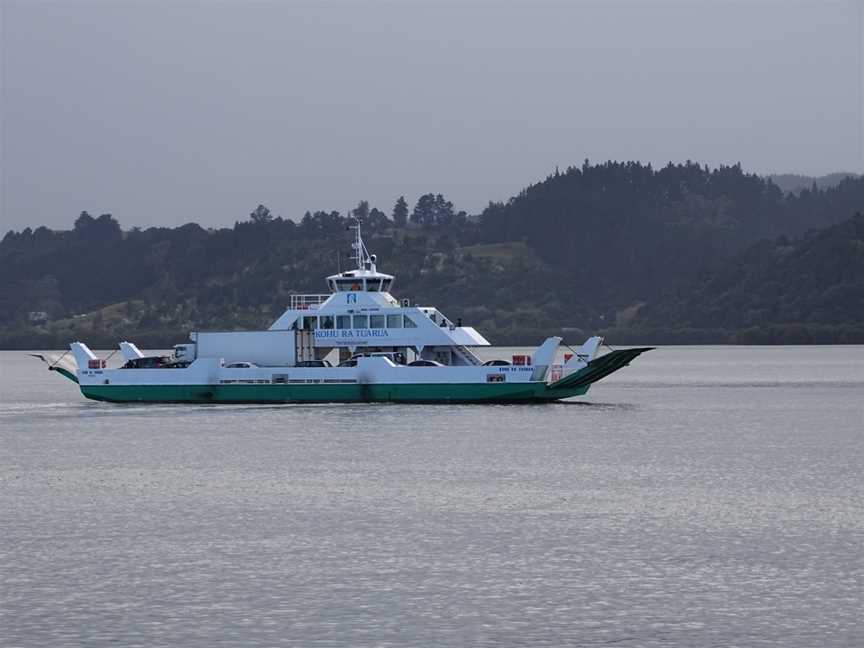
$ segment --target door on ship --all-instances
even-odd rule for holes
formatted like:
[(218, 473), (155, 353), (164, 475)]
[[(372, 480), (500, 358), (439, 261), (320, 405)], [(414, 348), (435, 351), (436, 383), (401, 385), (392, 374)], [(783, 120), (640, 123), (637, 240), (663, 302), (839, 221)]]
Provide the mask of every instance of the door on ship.
[(314, 330), (302, 329), (295, 332), (295, 356), (296, 362), (306, 361), (315, 359), (314, 334)]

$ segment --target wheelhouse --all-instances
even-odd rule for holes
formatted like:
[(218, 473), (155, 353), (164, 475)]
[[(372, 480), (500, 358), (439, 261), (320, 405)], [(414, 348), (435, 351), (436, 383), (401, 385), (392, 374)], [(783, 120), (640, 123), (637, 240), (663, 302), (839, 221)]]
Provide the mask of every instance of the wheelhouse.
[(326, 278), (329, 289), (334, 293), (339, 292), (382, 292), (389, 293), (394, 279), (393, 276), (380, 273), (360, 274), (356, 272), (346, 272)]

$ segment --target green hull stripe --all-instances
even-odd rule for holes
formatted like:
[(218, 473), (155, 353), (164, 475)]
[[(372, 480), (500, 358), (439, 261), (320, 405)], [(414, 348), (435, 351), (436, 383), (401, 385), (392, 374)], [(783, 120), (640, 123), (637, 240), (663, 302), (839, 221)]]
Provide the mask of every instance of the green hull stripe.
[(594, 383), (629, 364), (633, 359), (642, 354), (653, 349), (653, 347), (644, 347), (629, 349), (617, 350), (594, 359), (584, 368), (550, 385), (549, 390), (554, 391), (587, 388)]
[(268, 403), (363, 402), (421, 402), (425, 403), (492, 402), (517, 402), (546, 401), (565, 397), (567, 395), (549, 394), (545, 383), (485, 383), (481, 384), (401, 384), (269, 385), (265, 384), (251, 385), (238, 384), (220, 385), (81, 385), (81, 392), (89, 399), (116, 402)]
[(55, 371), (59, 373), (70, 380), (76, 383), (79, 383), (77, 376), (73, 373), (62, 367), (57, 367), (49, 366), (49, 371)]
[[(591, 361), (587, 367), (550, 385), (542, 383), (387, 384), (230, 384), (208, 385), (81, 385), (81, 392), (89, 399), (114, 402), (216, 403), (306, 403), (329, 402), (409, 402), (428, 403), (543, 402), (584, 395), (592, 384), (628, 364), (633, 359), (651, 348), (640, 348), (615, 351)], [(56, 369), (68, 377), (68, 372)]]

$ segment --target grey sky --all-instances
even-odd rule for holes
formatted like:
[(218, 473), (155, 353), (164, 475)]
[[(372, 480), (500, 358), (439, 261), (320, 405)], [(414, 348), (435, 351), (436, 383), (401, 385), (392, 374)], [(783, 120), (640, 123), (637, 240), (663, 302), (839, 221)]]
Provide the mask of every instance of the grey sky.
[(421, 192), (442, 192), (460, 208), (476, 213), (490, 200), (503, 200), (560, 167), (591, 160), (636, 159), (657, 164), (690, 159), (714, 165), (739, 161), (750, 171), (819, 174), (837, 170), (862, 171), (862, 2), (453, 2), (225, 3), (183, 2), (26, 2), (2, 0), (2, 113), (0, 230), (40, 225), (67, 229), (81, 210), (113, 213), (124, 227), (195, 222), (216, 226), (244, 219), (259, 202), (285, 217), (299, 218), (306, 209), (346, 210), (363, 198), (389, 213), (397, 196), (405, 194), (411, 206)]

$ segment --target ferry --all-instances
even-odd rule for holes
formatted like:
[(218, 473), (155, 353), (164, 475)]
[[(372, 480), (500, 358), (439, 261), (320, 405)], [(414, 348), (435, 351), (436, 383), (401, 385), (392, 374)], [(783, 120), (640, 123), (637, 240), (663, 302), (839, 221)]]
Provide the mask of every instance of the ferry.
[(288, 309), (265, 331), (192, 331), (188, 341), (174, 346), (171, 355), (144, 355), (133, 342), (119, 342), (123, 366), (112, 368), (79, 340), (61, 357), (38, 355), (54, 371), (77, 383), (85, 398), (116, 403), (256, 403), (383, 402), (448, 403), (519, 403), (548, 402), (584, 395), (594, 383), (625, 366), (652, 347), (621, 349), (598, 355), (603, 339), (594, 335), (577, 348), (562, 347), (562, 337), (550, 336), (530, 354), (484, 361), (476, 353), (477, 348), (490, 346), (490, 342), (472, 327), (452, 319), (434, 307), (413, 305), (408, 299), (398, 300), (391, 295), (395, 277), (378, 271), (376, 255), (367, 252), (359, 220), (353, 226), (352, 258), (358, 267), (327, 277), (328, 294), (292, 295)]

